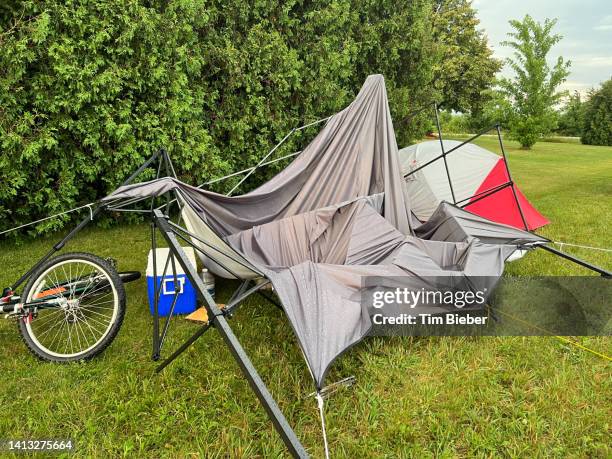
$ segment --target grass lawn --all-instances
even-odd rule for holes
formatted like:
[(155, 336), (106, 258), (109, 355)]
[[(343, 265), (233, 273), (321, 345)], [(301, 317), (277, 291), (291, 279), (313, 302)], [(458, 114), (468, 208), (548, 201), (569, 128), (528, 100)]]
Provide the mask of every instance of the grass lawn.
[[(551, 337), (505, 338), (370, 338), (338, 359), (327, 380), (331, 382), (355, 374), (356, 386), (333, 394), (325, 406), (332, 457), (470, 457), (474, 456), (539, 457), (611, 457), (612, 383), (610, 362)], [(78, 457), (277, 457), (286, 455), (284, 447), (217, 333), (213, 329), (159, 376), (152, 373), (156, 363), (150, 361), (151, 327), (145, 284), (144, 280), (127, 285), (128, 307), (124, 324), (115, 342), (99, 357), (88, 363), (63, 366), (39, 362), (25, 350), (13, 322), (0, 322), (0, 372), (4, 379), (0, 397), (0, 438), (74, 438)], [(540, 232), (555, 240), (612, 248), (612, 149), (564, 143), (538, 143), (532, 151), (522, 151), (508, 141), (509, 161), (516, 180), (528, 198), (553, 222)], [(314, 389), (287, 320), (273, 306), (253, 297), (236, 315), (230, 323), (297, 434), (313, 457), (322, 457), (323, 451), (315, 399), (304, 397)], [(68, 248), (117, 258), (121, 270), (144, 270), (149, 245), (147, 224), (85, 230)], [(53, 238), (41, 238), (23, 245), (0, 244), (0, 285), (8, 285), (50, 247)], [(582, 275), (588, 271), (540, 251), (509, 265), (506, 272), (513, 275)], [(193, 331), (193, 326), (178, 318), (173, 322), (165, 354)], [(612, 269), (611, 254), (576, 249), (571, 252)], [(611, 339), (589, 337), (579, 341), (604, 354), (612, 354)], [(235, 284), (218, 282), (220, 300), (226, 299)], [(496, 139), (481, 139), (480, 145), (495, 150)]]

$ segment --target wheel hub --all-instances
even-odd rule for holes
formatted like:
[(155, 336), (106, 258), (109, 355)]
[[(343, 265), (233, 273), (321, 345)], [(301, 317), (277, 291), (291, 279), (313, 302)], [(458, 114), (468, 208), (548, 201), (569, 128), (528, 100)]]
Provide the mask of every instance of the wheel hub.
[(79, 320), (80, 306), (80, 301), (77, 299), (68, 299), (63, 306), (66, 320), (69, 323), (74, 323)]

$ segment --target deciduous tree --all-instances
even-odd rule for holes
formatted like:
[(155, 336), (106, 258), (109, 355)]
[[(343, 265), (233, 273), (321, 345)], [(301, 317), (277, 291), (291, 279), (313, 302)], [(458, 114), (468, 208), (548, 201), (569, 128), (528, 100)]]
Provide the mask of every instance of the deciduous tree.
[(510, 20), (513, 31), (507, 34), (510, 39), (501, 43), (514, 50), (513, 57), (507, 59), (506, 63), (514, 73), (514, 78), (501, 78), (500, 86), (512, 105), (512, 113), (509, 121), (511, 134), (526, 150), (532, 147), (540, 137), (552, 131), (556, 126), (556, 114), (554, 108), (565, 94), (559, 88), (569, 74), (570, 62), (559, 56), (551, 69), (547, 59), (552, 47), (562, 39), (561, 35), (552, 32), (557, 20), (546, 19), (542, 25), (527, 14), (522, 20)]

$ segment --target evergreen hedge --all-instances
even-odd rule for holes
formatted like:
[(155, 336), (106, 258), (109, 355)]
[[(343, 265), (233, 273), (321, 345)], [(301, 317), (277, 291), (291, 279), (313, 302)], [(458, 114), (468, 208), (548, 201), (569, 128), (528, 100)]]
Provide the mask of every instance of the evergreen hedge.
[[(400, 146), (421, 133), (426, 115), (412, 116), (413, 111), (434, 98), (430, 85), (434, 61), (429, 0), (417, 0), (400, 3), (388, 0), (288, 1), (257, 0), (247, 1), (40, 0), (36, 1), (5, 1), (0, 8), (0, 230), (98, 199), (111, 191), (159, 147), (167, 147), (182, 179), (196, 184), (254, 164), (293, 127), (330, 115), (349, 103), (369, 73), (381, 73), (385, 76)], [(282, 152), (288, 153), (302, 147), (317, 129), (293, 138)], [(67, 220), (53, 220), (35, 227), (37, 234), (59, 228)], [(287, 163), (279, 163), (255, 180), (264, 180)], [(226, 191), (229, 185), (219, 185), (218, 191)]]

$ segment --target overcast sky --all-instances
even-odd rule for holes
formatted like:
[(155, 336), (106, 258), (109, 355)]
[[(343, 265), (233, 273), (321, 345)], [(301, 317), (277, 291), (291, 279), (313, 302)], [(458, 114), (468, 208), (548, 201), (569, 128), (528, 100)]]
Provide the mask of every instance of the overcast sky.
[[(478, 13), (481, 22), (480, 26), (486, 31), (491, 46), (494, 50), (497, 57), (504, 58), (510, 56), (511, 52), (508, 48), (500, 46), (500, 42), (506, 39), (506, 33), (510, 31), (509, 20), (522, 18), (525, 14), (529, 14), (537, 20), (542, 21), (546, 18), (559, 18), (555, 31), (565, 37), (551, 52), (552, 62), (560, 55), (572, 61), (571, 73), (563, 89), (578, 90), (582, 93), (612, 77), (612, 0), (474, 0), (473, 4)], [(509, 74), (508, 69), (504, 68), (504, 74)]]

